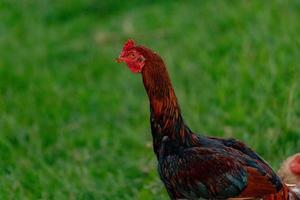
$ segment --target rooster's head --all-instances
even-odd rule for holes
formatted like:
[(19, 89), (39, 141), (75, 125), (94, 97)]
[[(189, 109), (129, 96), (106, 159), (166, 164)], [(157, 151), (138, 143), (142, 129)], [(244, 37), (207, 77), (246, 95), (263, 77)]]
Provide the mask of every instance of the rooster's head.
[(137, 73), (141, 72), (145, 64), (145, 58), (142, 54), (142, 53), (138, 51), (138, 47), (137, 49), (136, 46), (133, 40), (129, 39), (124, 45), (122, 50), (118, 58), (117, 57), (117, 62), (125, 62), (133, 73)]
[(284, 182), (290, 184), (296, 184), (300, 186), (300, 153), (298, 153), (290, 157), (285, 161), (283, 163), (281, 167), (278, 172), (279, 175)]

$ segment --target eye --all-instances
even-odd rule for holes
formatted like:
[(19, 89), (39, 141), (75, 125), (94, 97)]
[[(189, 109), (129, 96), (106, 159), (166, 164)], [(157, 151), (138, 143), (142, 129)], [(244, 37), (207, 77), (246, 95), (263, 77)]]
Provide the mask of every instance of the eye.
[(131, 58), (135, 58), (135, 54), (134, 53), (130, 53), (129, 56)]

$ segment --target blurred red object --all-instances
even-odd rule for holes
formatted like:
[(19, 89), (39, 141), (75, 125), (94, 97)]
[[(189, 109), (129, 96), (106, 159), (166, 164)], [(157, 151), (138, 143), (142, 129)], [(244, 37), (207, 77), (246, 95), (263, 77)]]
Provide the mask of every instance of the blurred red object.
[(295, 185), (299, 190), (300, 188), (300, 153), (298, 153), (294, 155), (285, 160), (282, 165), (278, 172), (278, 174), (284, 183), (291, 185)]

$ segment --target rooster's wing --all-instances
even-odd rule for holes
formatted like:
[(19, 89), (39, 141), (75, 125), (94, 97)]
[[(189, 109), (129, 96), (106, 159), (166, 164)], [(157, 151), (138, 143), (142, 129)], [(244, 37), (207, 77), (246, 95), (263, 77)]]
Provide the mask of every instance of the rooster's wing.
[(206, 198), (212, 198), (223, 199), (237, 197), (254, 197), (269, 194), (276, 192), (276, 189), (273, 184), (269, 179), (267, 172), (253, 160), (249, 157), (243, 158), (241, 153), (231, 148), (226, 149), (195, 147), (182, 149), (178, 154), (169, 155), (164, 158), (160, 164), (160, 171), (161, 177), (166, 184), (169, 193), (177, 194), (181, 194), (180, 196), (191, 198), (196, 198), (200, 196)]

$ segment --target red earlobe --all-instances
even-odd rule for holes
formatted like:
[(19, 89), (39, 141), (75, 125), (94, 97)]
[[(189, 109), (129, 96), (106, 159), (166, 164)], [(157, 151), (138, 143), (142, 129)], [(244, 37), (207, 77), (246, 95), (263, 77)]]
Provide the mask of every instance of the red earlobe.
[(141, 63), (145, 61), (145, 58), (142, 56), (141, 55), (138, 59), (138, 63), (139, 62)]
[(128, 39), (126, 43), (124, 44), (123, 51), (125, 51), (129, 50), (135, 46), (135, 44), (133, 40), (132, 39)]

